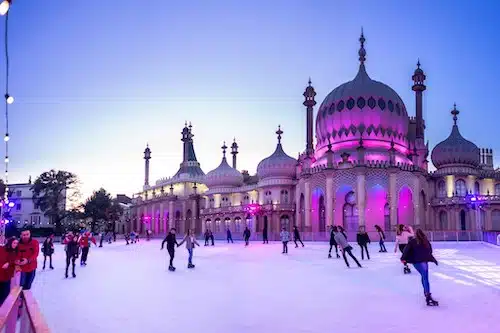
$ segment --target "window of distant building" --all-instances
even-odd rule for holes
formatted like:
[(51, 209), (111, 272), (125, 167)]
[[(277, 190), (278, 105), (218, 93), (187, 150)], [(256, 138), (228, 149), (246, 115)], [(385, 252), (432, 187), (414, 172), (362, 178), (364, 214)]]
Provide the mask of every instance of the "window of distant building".
[(437, 193), (439, 198), (443, 198), (446, 197), (446, 188), (444, 180), (440, 180), (438, 183), (437, 189)]
[(21, 203), (17, 203), (16, 206), (16, 210), (19, 211), (21, 210)]
[(495, 184), (494, 190), (495, 194), (496, 195), (500, 195), (500, 184)]
[(19, 197), (23, 196), (22, 195), (22, 191), (21, 190), (17, 190), (16, 192), (16, 196)]
[(461, 179), (460, 179), (455, 182), (455, 191), (457, 196), (462, 197), (466, 196), (467, 194), (467, 190), (465, 181)]
[(280, 199), (281, 203), (285, 204), (288, 203), (289, 199), (289, 194), (287, 190), (281, 190), (280, 195), (281, 193)]

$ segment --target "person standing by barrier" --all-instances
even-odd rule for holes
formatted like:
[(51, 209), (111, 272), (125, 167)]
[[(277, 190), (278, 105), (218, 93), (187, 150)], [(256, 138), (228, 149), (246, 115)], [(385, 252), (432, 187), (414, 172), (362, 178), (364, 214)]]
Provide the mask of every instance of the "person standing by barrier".
[(286, 229), (284, 226), (281, 231), (280, 236), (283, 246), (283, 254), (287, 254), (288, 252), (288, 247), (287, 245), (290, 239), (290, 234)]
[(18, 245), (18, 258), (16, 261), (16, 265), (20, 266), (21, 273), (20, 282), (20, 286), (25, 290), (30, 290), (33, 282), (35, 278), (37, 266), (37, 260), (39, 253), (40, 249), (39, 242), (31, 237), (31, 231), (26, 229), (21, 232), (21, 239)]
[(11, 279), (13, 278), (15, 270), (15, 263), (17, 256), (18, 249), (18, 245), (19, 241), (14, 237), (10, 237), (4, 246), (0, 246), (0, 305), (2, 305), (5, 300), (8, 296), (10, 292), (11, 288)]
[(294, 241), (296, 249), (298, 246), (297, 242), (300, 242), (303, 248), (304, 246), (304, 245), (301, 239), (299, 231), (297, 227), (298, 226), (294, 226), (293, 232), (294, 234)]
[(364, 226), (359, 226), (359, 231), (357, 235), (357, 242), (360, 247), (361, 251), (362, 260), (364, 260), (364, 253), (366, 250), (367, 259), (370, 260), (370, 257), (367, 245), (371, 242), (369, 236), (366, 232)]

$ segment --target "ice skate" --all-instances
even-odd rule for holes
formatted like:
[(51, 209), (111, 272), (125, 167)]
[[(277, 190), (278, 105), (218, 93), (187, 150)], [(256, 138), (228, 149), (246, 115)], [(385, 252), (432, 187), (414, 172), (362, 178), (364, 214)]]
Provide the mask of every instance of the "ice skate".
[(45, 270), (45, 266), (44, 265), (42, 269)]
[(328, 254), (328, 258), (332, 258), (332, 255), (330, 254)]
[(53, 270), (55, 268), (52, 266), (50, 266), (50, 269)]
[(188, 268), (190, 269), (195, 268), (195, 265), (193, 264), (188, 264)]
[(171, 266), (169, 266), (168, 270), (169, 268), (169, 271), (175, 271), (175, 267)]
[(68, 278), (68, 273), (66, 273), (65, 276), (65, 278)]
[(338, 254), (336, 255), (337, 259), (340, 258), (340, 255)]
[(410, 274), (411, 272), (410, 268), (407, 266), (405, 266), (404, 269), (404, 274)]
[(426, 302), (427, 306), (439, 306), (439, 305), (438, 301), (434, 300), (431, 295), (430, 293), (426, 295)]
[(75, 278), (76, 278), (76, 274), (74, 273), (72, 273), (72, 277)]

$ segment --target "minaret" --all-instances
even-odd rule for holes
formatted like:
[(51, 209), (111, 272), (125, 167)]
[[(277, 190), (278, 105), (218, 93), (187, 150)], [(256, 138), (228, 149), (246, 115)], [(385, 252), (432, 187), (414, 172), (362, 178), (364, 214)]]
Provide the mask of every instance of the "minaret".
[(423, 111), (423, 107), (422, 103), (423, 97), (423, 93), (426, 89), (424, 82), (426, 77), (423, 71), (420, 67), (419, 59), (417, 63), (417, 67), (412, 78), (414, 85), (412, 86), (412, 90), (415, 91), (416, 105), (416, 139), (424, 139), (424, 132)]
[(303, 95), (306, 98), (302, 105), (306, 106), (307, 113), (306, 114), (307, 125), (306, 138), (306, 153), (308, 156), (312, 156), (314, 152), (313, 143), (313, 108), (316, 104), (315, 98), (316, 94), (314, 89), (311, 84), (311, 79), (309, 78), (308, 84)]
[(185, 125), (181, 133), (182, 135), (181, 141), (183, 142), (183, 162), (186, 162), (188, 159), (188, 157), (189, 143), (192, 138), (190, 127), (189, 128), (186, 120)]
[(149, 145), (148, 144), (144, 152), (145, 168), (145, 181), (144, 185), (147, 186), (149, 186), (149, 162), (151, 158), (151, 151), (149, 147)]
[(234, 138), (233, 142), (231, 146), (232, 162), (232, 166), (235, 170), (237, 167), (237, 160), (238, 148), (239, 148)]

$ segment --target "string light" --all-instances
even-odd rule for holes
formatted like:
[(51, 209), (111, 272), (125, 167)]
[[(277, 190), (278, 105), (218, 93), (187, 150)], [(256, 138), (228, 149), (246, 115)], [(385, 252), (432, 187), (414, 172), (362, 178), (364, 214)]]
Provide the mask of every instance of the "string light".
[[(9, 116), (8, 118), (9, 105), (13, 103), (14, 99), (9, 93), (9, 74), (10, 66), (9, 62), (8, 43), (8, 25), (9, 11), (11, 0), (5, 0), (0, 3), (0, 15), (5, 15), (4, 43), (5, 67), (5, 104), (5, 134), (4, 138), (5, 146), (5, 189), (4, 196), (3, 200), (5, 204), (3, 205), (8, 212), (14, 205), (13, 201), (9, 203), (8, 195), (9, 191), (8, 183), (9, 184), (8, 178), (9, 166), (9, 142), (10, 138), (9, 133)], [(6, 223), (8, 222), (7, 217), (4, 222)]]
[(4, 16), (5, 15), (8, 13), (10, 6), (11, 0), (3, 0), (0, 4), (0, 15)]

